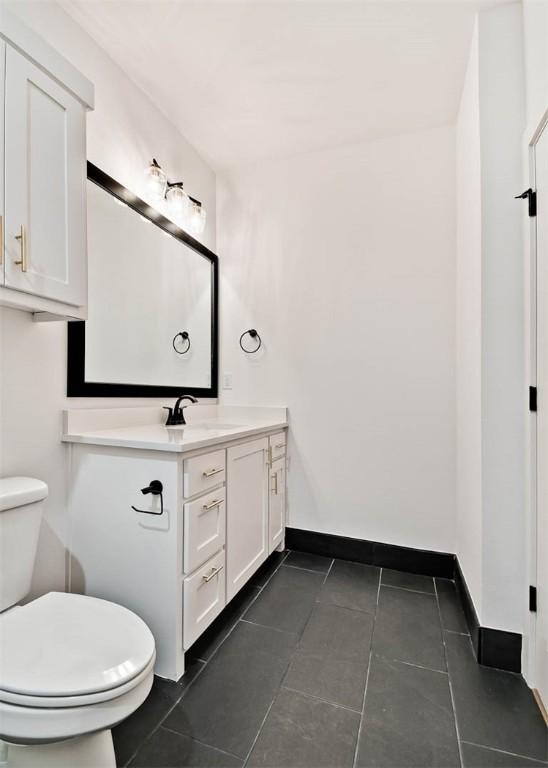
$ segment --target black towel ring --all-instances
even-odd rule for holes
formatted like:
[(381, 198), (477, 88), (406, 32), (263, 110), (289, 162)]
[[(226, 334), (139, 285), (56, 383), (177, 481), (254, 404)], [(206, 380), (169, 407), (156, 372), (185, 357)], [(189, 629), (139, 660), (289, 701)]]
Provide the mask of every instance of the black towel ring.
[[(261, 338), (256, 329), (249, 329), (243, 333), (240, 337), (239, 343), (241, 348), (245, 353), (249, 354), (253, 354), (257, 352), (261, 348), (262, 342)], [(257, 340), (258, 338), (258, 343), (255, 349), (246, 349), (242, 342), (243, 338), (248, 334), (252, 339)]]
[[(181, 331), (174, 336), (172, 343), (174, 349), (177, 354), (185, 354), (189, 351), (191, 344), (189, 334), (187, 331)], [(187, 343), (186, 347), (182, 350), (177, 349), (176, 342), (177, 338), (181, 337), (182, 341)]]

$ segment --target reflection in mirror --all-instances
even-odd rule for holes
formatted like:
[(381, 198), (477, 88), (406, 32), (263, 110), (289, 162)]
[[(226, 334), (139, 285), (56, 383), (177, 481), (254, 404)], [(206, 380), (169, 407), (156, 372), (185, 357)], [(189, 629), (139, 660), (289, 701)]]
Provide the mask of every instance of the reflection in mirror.
[[(188, 392), (216, 396), (216, 257), (203, 246), (111, 180), (114, 189), (109, 191), (90, 178), (87, 183), (89, 284), (88, 319), (85, 323), (74, 323), (69, 326), (69, 394), (154, 396)], [(85, 326), (76, 331), (70, 326)]]

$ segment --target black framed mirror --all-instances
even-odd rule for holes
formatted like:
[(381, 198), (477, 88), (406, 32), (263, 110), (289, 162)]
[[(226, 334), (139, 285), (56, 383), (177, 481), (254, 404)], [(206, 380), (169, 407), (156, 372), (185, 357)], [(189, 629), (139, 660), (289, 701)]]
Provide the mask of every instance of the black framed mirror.
[(68, 322), (67, 397), (169, 397), (189, 394), (199, 397), (218, 397), (218, 257), (205, 246), (94, 165), (88, 162), (88, 320)]

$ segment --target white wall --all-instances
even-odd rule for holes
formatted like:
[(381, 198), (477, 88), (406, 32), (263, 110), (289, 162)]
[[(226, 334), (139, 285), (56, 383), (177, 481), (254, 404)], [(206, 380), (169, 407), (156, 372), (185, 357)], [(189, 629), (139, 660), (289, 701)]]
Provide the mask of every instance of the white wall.
[(481, 293), (482, 287), (481, 264), (481, 188), (479, 98), (478, 35), (476, 23), (471, 43), (470, 54), (456, 128), (457, 233), (456, 284), (456, 377), (457, 409), (456, 432), (457, 439), (456, 548), (461, 568), (476, 605), (477, 613), (481, 614), (482, 574), (482, 471), (481, 388)]
[[(233, 374), (233, 389), (222, 393), (224, 403), (288, 404), (290, 416), (289, 524), (295, 527), (440, 551), (454, 551), (455, 461), (455, 152), (453, 127), (443, 128), (291, 158), (233, 171), (218, 183), (218, 242), (222, 260), (222, 371)], [(264, 355), (246, 357), (237, 346), (241, 331), (255, 326), (264, 338)]]
[[(45, 480), (50, 489), (40, 540), (33, 587), (34, 594), (53, 589), (64, 589), (67, 534), (65, 470), (66, 450), (60, 442), (62, 409), (68, 406), (121, 405), (140, 401), (114, 400), (66, 399), (66, 323), (35, 324), (30, 314), (10, 309), (0, 309), (0, 418), (0, 474), (30, 474)], [(183, 178), (189, 191), (203, 202), (208, 212), (208, 220), (202, 240), (211, 248), (215, 249), (215, 175), (185, 139), (78, 25), (53, 2), (9, 2), (10, 8), (93, 81), (96, 87), (96, 109), (88, 118), (88, 158), (102, 169), (138, 194), (142, 194), (143, 169), (154, 154), (173, 177)]]
[(484, 10), (478, 16), (477, 33), (473, 40), (457, 128), (457, 247), (458, 403), (457, 452), (457, 553), (482, 625), (518, 632), (523, 632), (526, 595), (524, 442), (526, 411), (522, 237), (523, 207), (513, 199), (522, 186), (522, 138), (525, 122), (522, 24), (522, 4), (515, 3)]
[(527, 125), (527, 140), (529, 140), (544, 114), (548, 108), (548, 2), (544, 0), (522, 0), (523, 10), (523, 21), (526, 87)]

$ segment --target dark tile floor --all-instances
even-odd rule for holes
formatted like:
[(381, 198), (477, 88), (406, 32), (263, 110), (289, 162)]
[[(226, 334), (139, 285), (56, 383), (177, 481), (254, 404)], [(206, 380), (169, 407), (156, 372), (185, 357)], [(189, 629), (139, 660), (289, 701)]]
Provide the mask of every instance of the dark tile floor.
[(529, 689), (518, 675), (477, 665), (453, 582), (294, 552), (273, 555), (187, 654), (187, 672), (178, 684), (156, 678), (149, 698), (135, 714), (112, 731), (118, 764), (151, 768), (207, 767), (302, 768), (446, 768), (530, 768), (548, 765), (548, 733)]

